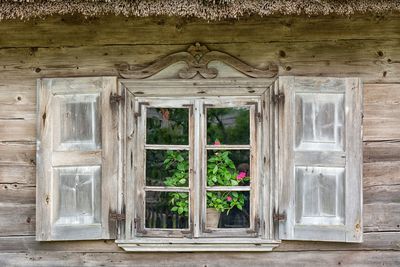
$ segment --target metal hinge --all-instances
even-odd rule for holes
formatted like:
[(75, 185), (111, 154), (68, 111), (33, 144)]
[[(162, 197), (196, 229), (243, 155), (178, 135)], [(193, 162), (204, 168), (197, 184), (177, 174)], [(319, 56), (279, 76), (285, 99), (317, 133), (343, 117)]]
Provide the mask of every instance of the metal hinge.
[(272, 102), (275, 104), (280, 103), (278, 102), (283, 102), (285, 97), (284, 93), (279, 93), (272, 96)]
[(122, 221), (126, 219), (126, 215), (121, 213), (110, 213), (109, 216), (110, 219), (118, 221)]
[(286, 221), (287, 217), (286, 218), (286, 214), (284, 211), (282, 214), (276, 213), (273, 214), (273, 221), (277, 222), (282, 221)]
[(113, 94), (111, 94), (110, 97), (110, 104), (119, 104), (124, 100), (124, 96), (123, 95), (119, 95), (115, 93)]

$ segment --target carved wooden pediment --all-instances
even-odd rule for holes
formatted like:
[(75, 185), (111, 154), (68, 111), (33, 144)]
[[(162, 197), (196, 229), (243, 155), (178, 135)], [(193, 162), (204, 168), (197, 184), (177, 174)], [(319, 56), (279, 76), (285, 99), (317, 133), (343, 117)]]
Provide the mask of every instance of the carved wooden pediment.
[(257, 78), (271, 78), (277, 75), (278, 71), (278, 67), (274, 64), (270, 64), (268, 68), (264, 69), (257, 69), (226, 53), (218, 51), (211, 51), (204, 45), (197, 43), (195, 45), (191, 45), (188, 50), (171, 54), (155, 62), (144, 68), (138, 69), (128, 64), (120, 65), (119, 68), (119, 72), (121, 77), (129, 79), (142, 79), (151, 77), (172, 65), (179, 62), (185, 62), (184, 66), (180, 65), (177, 74), (178, 77), (184, 79), (191, 79), (197, 76), (207, 79), (212, 79), (218, 77), (219, 71), (216, 67), (210, 66), (212, 62), (220, 62), (232, 68), (241, 73), (246, 77)]

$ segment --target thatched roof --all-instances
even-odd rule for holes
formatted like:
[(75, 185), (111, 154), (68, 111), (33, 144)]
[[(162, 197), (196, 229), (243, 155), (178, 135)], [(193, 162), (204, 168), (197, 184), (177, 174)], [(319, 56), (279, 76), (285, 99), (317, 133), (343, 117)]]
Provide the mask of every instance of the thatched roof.
[(145, 16), (164, 15), (173, 16), (196, 17), (211, 20), (229, 18), (235, 18), (252, 15), (266, 16), (273, 15), (326, 15), (330, 14), (343, 15), (350, 15), (360, 13), (377, 13), (400, 12), (400, 0), (0, 0), (0, 19), (25, 19), (37, 17), (42, 17), (57, 14), (81, 14), (85, 16), (97, 16), (107, 14), (111, 14), (129, 16)]

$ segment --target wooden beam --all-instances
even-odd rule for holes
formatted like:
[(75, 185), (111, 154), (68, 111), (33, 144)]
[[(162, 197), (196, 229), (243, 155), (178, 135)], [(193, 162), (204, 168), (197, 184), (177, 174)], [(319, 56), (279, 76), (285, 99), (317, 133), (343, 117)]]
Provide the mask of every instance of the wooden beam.
[(53, 251), (49, 252), (19, 253), (6, 253), (0, 254), (0, 265), (5, 266), (95, 266), (107, 264), (115, 266), (120, 266), (135, 265), (144, 267), (157, 265), (161, 267), (166, 266), (232, 266), (251, 266), (255, 267), (268, 266), (334, 266), (340, 265), (347, 266), (398, 266), (400, 262), (398, 255), (398, 251), (321, 251), (317, 253), (315, 251), (291, 252), (251, 253), (162, 253), (155, 254), (153, 253), (79, 253), (59, 251)]
[(386, 17), (378, 16), (371, 16), (333, 17), (329, 16), (309, 17), (294, 16), (290, 17), (252, 17), (247, 19), (218, 21), (211, 23), (204, 20), (169, 17), (127, 18), (123, 16), (116, 17), (111, 15), (98, 18), (85, 19), (81, 16), (52, 16), (45, 19), (35, 19), (25, 21), (15, 20), (3, 21), (0, 26), (0, 32), (7, 32), (7, 38), (1, 38), (0, 47), (49, 47), (59, 47), (89, 45), (142, 44), (157, 44), (164, 45), (178, 42), (187, 44), (195, 41), (212, 43), (221, 42), (225, 43), (234, 42), (239, 43), (248, 41), (257, 42), (293, 41), (332, 40), (357, 39), (382, 39), (388, 36), (399, 37), (398, 24), (398, 19), (395, 15)]

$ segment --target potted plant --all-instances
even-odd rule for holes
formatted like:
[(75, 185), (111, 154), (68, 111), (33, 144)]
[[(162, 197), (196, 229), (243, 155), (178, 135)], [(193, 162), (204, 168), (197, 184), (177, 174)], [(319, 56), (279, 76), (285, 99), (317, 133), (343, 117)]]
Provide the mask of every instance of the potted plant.
[[(250, 179), (244, 171), (238, 171), (230, 157), (231, 151), (216, 150), (208, 159), (207, 164), (207, 186), (236, 186), (245, 185)], [(235, 207), (240, 210), (243, 209), (246, 198), (243, 192), (229, 191), (207, 191), (206, 228), (217, 228), (221, 213), (226, 212), (227, 215)], [(163, 163), (166, 170), (170, 170), (170, 176), (165, 179), (164, 184), (168, 186), (188, 186), (188, 161), (180, 151), (168, 151), (166, 158)], [(187, 216), (189, 208), (189, 201), (187, 193), (173, 192), (168, 193), (170, 210), (181, 215)], [(215, 144), (218, 144), (216, 140)]]
[[(207, 186), (235, 186), (244, 185), (250, 179), (244, 171), (238, 172), (233, 162), (230, 157), (230, 151), (219, 151), (214, 151), (214, 154), (208, 158), (207, 165)], [(206, 228), (216, 228), (218, 225), (221, 213), (225, 212), (228, 214), (235, 207), (242, 211), (245, 201), (245, 197), (242, 192), (228, 191), (219, 192), (211, 191), (207, 193)], [(216, 141), (215, 144), (219, 144)]]

